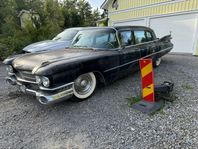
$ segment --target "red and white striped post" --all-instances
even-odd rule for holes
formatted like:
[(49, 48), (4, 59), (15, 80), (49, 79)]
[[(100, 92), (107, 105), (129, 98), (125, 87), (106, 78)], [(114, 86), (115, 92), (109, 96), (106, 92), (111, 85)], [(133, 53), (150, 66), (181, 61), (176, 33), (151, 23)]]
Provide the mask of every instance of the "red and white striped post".
[(153, 66), (152, 59), (142, 59), (139, 61), (140, 65), (141, 74), (142, 82), (142, 93), (143, 99), (149, 102), (155, 102), (154, 91), (154, 79)]
[(163, 101), (157, 101), (155, 100), (154, 87), (154, 76), (153, 67), (153, 63), (152, 59), (140, 59), (139, 61), (141, 73), (142, 83), (142, 100), (139, 102), (136, 103), (131, 107), (142, 112), (148, 114), (152, 113), (160, 109), (163, 105)]

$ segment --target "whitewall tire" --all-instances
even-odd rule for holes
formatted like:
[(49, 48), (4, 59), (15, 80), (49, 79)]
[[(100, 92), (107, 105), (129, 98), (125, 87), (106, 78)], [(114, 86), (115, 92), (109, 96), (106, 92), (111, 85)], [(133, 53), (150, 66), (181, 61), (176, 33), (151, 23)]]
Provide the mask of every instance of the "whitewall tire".
[(74, 81), (73, 88), (73, 92), (75, 97), (81, 100), (83, 100), (91, 96), (95, 90), (96, 88), (96, 78), (93, 72), (89, 72), (91, 73), (88, 73), (81, 75)]

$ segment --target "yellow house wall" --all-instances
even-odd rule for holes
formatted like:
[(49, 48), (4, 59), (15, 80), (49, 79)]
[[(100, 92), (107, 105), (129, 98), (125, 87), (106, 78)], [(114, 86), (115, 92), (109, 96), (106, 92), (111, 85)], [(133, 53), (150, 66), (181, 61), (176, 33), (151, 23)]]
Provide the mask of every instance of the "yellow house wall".
[[(118, 0), (119, 6), (117, 10), (120, 11), (118, 10), (123, 10), (125, 9), (137, 7), (149, 5), (158, 3), (163, 2), (167, 2), (171, 0)], [(108, 9), (110, 13), (111, 12), (114, 12), (115, 10), (116, 9), (112, 8), (112, 2), (114, 1), (111, 1)]]
[[(150, 7), (137, 8), (137, 6), (143, 6), (151, 4), (153, 4), (164, 1), (168, 1), (166, 0), (134, 0), (135, 4), (131, 4), (133, 3), (133, 0), (118, 0), (119, 4), (119, 9), (117, 10), (113, 9), (115, 10), (113, 12), (112, 7), (113, 6), (109, 5), (110, 12), (109, 10), (109, 17), (110, 21), (114, 21), (112, 22), (118, 21), (130, 19), (134, 19), (136, 18), (152, 16), (178, 12), (193, 10), (198, 9), (198, 0), (184, 0), (186, 1), (167, 3), (163, 3), (163, 5), (154, 6)], [(123, 12), (125, 11), (119, 11), (129, 8), (133, 8), (134, 7), (136, 8)], [(147, 1), (147, 4), (143, 4), (144, 1)], [(138, 1), (140, 2), (135, 2)], [(128, 4), (128, 8), (127, 6)]]
[[(174, 13), (183, 12), (187, 11), (196, 10), (198, 11), (198, 0), (174, 0), (176, 1), (170, 0), (118, 0), (118, 4), (119, 6), (117, 10), (116, 11), (113, 7), (112, 9), (112, 4), (113, 0), (111, 0), (108, 7), (109, 17), (109, 25), (112, 25), (113, 22), (121, 22), (124, 20), (130, 20), (140, 18), (145, 18), (151, 16), (162, 15)], [(198, 43), (197, 41), (197, 46), (195, 54), (198, 55)]]

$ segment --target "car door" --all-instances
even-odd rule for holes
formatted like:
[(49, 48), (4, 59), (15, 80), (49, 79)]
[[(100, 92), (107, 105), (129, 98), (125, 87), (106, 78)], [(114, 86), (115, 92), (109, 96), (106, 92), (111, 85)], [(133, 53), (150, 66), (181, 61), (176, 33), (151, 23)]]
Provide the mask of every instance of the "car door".
[(132, 72), (130, 71), (135, 71), (139, 68), (138, 61), (141, 55), (140, 54), (140, 50), (134, 44), (134, 38), (132, 30), (123, 30), (119, 32), (119, 38), (121, 43), (122, 49), (120, 51), (120, 72), (124, 74), (125, 73)]
[(148, 51), (147, 55), (148, 53), (148, 55), (151, 54), (160, 50), (160, 46), (159, 48), (158, 42), (154, 33), (155, 32), (153, 32), (149, 30), (145, 30), (145, 34), (147, 41)]
[(134, 33), (135, 43), (140, 50), (141, 58), (143, 58), (155, 52), (156, 48), (157, 48), (156, 46), (155, 39), (150, 31), (144, 30), (134, 30)]

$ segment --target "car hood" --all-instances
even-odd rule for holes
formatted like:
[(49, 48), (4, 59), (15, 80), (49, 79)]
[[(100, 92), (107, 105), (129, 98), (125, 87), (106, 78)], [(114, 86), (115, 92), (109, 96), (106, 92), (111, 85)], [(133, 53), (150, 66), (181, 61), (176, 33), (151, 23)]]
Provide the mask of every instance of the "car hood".
[(71, 42), (72, 41), (68, 41), (52, 40), (47, 40), (45, 41), (37, 42), (29, 45), (24, 48), (23, 51), (30, 53), (40, 52), (43, 51), (49, 51), (53, 50), (62, 49), (70, 46)]
[(12, 62), (13, 67), (18, 70), (22, 70), (31, 71), (36, 67), (39, 67), (51, 63), (63, 60), (69, 60), (71, 59), (89, 56), (93, 53), (94, 53), (94, 50), (92, 49), (63, 49), (61, 50), (53, 51), (36, 53), (32, 53), (24, 54), (24, 55), (17, 58)]

